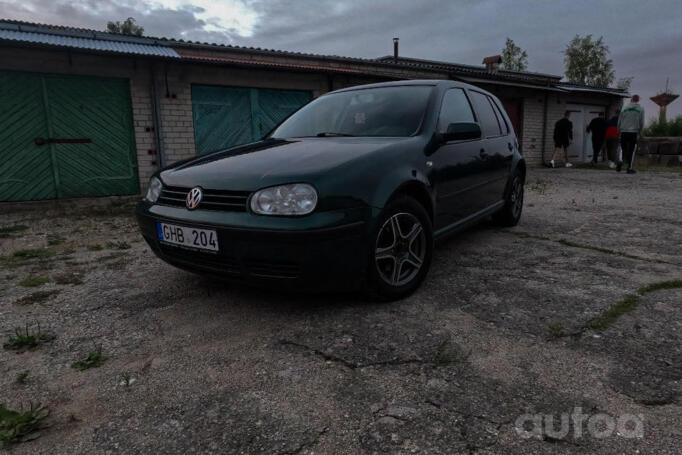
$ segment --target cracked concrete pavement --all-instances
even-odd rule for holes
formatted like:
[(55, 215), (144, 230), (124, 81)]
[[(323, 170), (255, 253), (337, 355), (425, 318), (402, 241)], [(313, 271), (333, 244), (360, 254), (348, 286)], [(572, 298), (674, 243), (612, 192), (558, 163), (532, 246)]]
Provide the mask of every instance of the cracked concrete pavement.
[[(486, 222), (439, 244), (428, 279), (413, 296), (395, 303), (372, 303), (355, 294), (292, 295), (230, 285), (177, 270), (155, 258), (141, 240), (126, 200), (81, 201), (1, 207), (0, 227), (26, 226), (0, 239), (3, 259), (0, 263), (0, 317), (3, 340), (18, 326), (37, 325), (57, 338), (27, 352), (0, 351), (0, 402), (15, 409), (37, 401), (51, 408), (48, 425), (35, 440), (9, 446), (10, 453), (120, 453), (339, 454), (379, 453), (478, 454), (565, 454), (680, 453), (682, 410), (682, 289), (659, 290), (642, 296), (637, 307), (600, 332), (584, 329), (594, 317), (643, 285), (682, 278), (682, 175), (673, 172), (630, 175), (578, 169), (530, 170), (524, 212), (520, 225), (506, 231)], [(517, 419), (525, 414), (553, 416), (555, 421), (578, 408), (586, 415), (639, 416), (643, 425), (643, 438), (629, 438), (616, 432), (597, 438), (586, 425), (571, 425), (565, 437), (546, 431), (536, 437), (524, 438), (517, 433)], [(107, 358), (101, 367), (79, 372), (69, 365), (99, 344)], [(54, 255), (40, 258), (7, 259), (16, 250), (47, 247)], [(52, 281), (35, 288), (18, 285), (26, 276), (44, 276)], [(24, 299), (36, 291), (56, 291), (33, 304)], [(28, 370), (27, 383), (17, 384), (16, 375)], [(135, 380), (126, 386), (123, 374)]]

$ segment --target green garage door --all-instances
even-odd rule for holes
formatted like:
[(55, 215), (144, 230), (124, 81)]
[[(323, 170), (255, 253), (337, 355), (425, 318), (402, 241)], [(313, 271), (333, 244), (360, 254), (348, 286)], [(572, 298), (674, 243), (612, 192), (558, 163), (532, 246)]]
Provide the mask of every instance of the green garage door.
[(301, 91), (192, 85), (193, 116), (197, 154), (204, 154), (258, 140), (281, 121), (311, 99), (311, 92)]
[(0, 177), (0, 201), (10, 201), (135, 194), (139, 192), (136, 155), (132, 125), (129, 88), (127, 80), (86, 77), (54, 76), (28, 73), (0, 72)]

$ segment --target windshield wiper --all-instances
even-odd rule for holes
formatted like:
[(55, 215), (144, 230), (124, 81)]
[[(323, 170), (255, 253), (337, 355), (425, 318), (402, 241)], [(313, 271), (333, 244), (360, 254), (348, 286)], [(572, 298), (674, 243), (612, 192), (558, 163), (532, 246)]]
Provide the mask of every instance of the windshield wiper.
[(353, 137), (356, 135), (351, 134), (336, 132), (321, 132), (316, 134), (316, 137)]

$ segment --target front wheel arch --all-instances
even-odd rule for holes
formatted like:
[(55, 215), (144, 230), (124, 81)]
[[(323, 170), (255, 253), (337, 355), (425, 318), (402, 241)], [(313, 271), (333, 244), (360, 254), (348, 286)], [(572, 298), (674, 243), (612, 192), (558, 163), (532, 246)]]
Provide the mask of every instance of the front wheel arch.
[(386, 202), (386, 205), (395, 200), (401, 197), (408, 197), (413, 199), (423, 206), (428, 215), (432, 225), (434, 221), (434, 205), (431, 194), (424, 183), (413, 179), (412, 181), (406, 182), (400, 185), (391, 195)]

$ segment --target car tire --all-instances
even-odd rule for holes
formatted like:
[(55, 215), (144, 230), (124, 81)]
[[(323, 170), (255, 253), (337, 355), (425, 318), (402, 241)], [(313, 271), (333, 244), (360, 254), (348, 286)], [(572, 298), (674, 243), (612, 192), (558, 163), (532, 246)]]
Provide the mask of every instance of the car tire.
[(524, 179), (520, 172), (516, 171), (513, 175), (510, 181), (507, 193), (505, 197), (503, 208), (494, 214), (493, 218), (496, 223), (502, 226), (509, 227), (517, 225), (521, 217), (523, 207), (524, 195)]
[(431, 220), (424, 207), (414, 199), (406, 196), (401, 196), (388, 203), (379, 216), (377, 225), (370, 237), (368, 290), (371, 298), (376, 300), (391, 301), (406, 297), (417, 289), (427, 274), (431, 262), (433, 250), (433, 234)]

